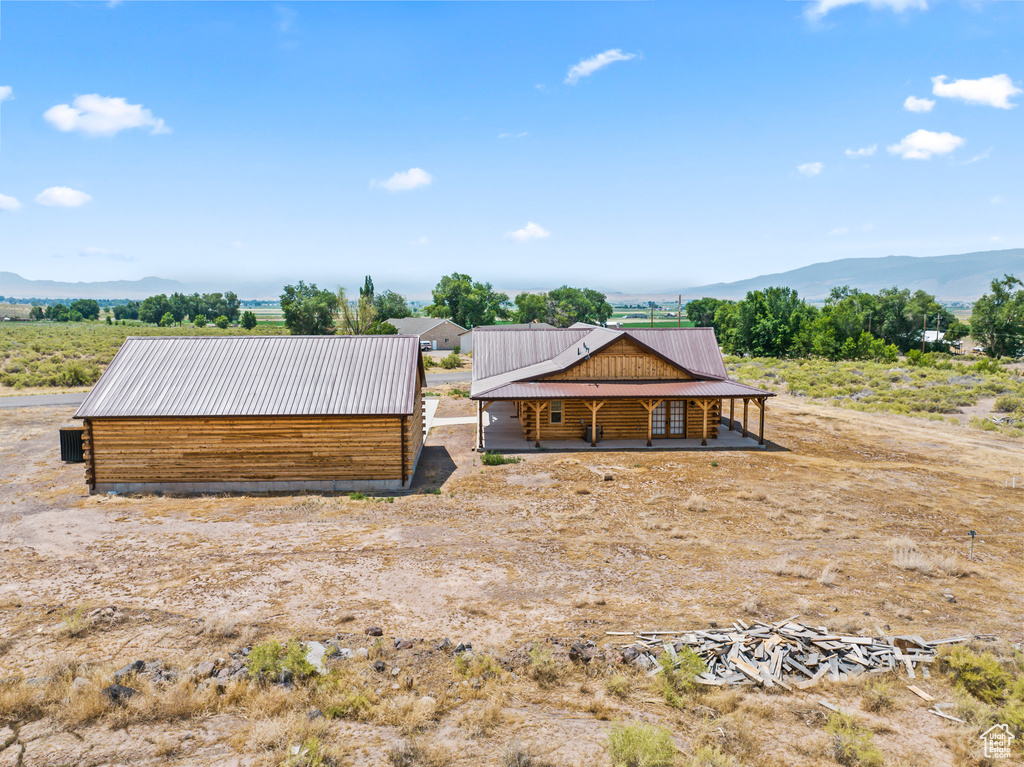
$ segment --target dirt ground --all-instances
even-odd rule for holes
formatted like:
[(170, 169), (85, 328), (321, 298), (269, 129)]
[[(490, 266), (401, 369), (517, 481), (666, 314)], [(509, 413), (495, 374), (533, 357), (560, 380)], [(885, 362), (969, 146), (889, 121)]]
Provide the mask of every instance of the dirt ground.
[[(243, 639), (331, 636), (381, 625), (387, 637), (424, 638), (425, 655), (440, 637), (469, 641), (499, 657), (530, 641), (584, 637), (606, 646), (609, 631), (705, 628), (710, 621), (779, 620), (792, 616), (839, 631), (918, 635), (931, 639), (966, 633), (996, 635), (1004, 643), (1024, 640), (1024, 472), (1021, 441), (950, 424), (818, 406), (781, 396), (767, 410), (768, 450), (758, 452), (532, 453), (517, 464), (486, 467), (473, 450), (473, 426), (438, 426), (429, 435), (412, 493), (389, 501), (340, 497), (130, 497), (87, 494), (82, 467), (59, 462), (57, 431), (74, 409), (42, 408), (0, 411), (0, 678), (47, 676), (58, 661), (111, 669), (143, 657), (182, 666), (238, 646), (240, 640), (203, 630), (212, 624), (246, 627)], [(609, 764), (604, 749), (610, 720), (642, 719), (668, 725), (684, 754), (708, 738), (752, 764), (831, 765), (817, 701), (821, 690), (782, 696), (747, 690), (726, 707), (700, 703), (682, 713), (644, 695), (613, 700), (581, 671), (560, 689), (541, 691), (518, 677), (455, 702), (422, 735), (450, 749), (450, 765), (495, 764), (511, 736), (536, 746), (552, 764)], [(1, 764), (71, 763), (239, 764), (280, 762), (283, 744), (257, 748), (250, 729), (257, 713), (227, 711), (173, 722), (118, 724), (108, 716), (74, 728), (47, 717), (22, 726), (0, 755)], [(939, 719), (899, 684), (901, 708), (886, 720), (864, 713), (889, 764), (978, 765), (974, 729)], [(390, 745), (407, 734), (398, 724), (334, 721), (324, 735), (341, 749), (343, 764), (387, 765)], [(124, 617), (118, 624), (70, 638), (66, 623), (73, 610), (115, 605)], [(908, 536), (926, 561), (945, 562), (926, 573), (895, 566), (892, 541)], [(503, 701), (498, 723), (483, 736), (464, 723), (485, 703), (486, 693)], [(438, 416), (471, 415), (472, 402), (445, 397)], [(858, 689), (834, 685), (825, 696), (857, 708)], [(969, 560), (971, 530), (977, 531), (973, 560)], [(7, 731), (0, 711), (0, 747)], [(949, 692), (935, 679), (933, 693)]]

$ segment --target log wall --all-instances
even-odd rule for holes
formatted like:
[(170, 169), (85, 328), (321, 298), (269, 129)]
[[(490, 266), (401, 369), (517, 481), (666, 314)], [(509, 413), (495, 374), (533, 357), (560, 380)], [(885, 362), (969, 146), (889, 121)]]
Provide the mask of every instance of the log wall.
[[(402, 480), (402, 418), (397, 416), (301, 417), (265, 418), (208, 418), (96, 419), (87, 421), (83, 445), (87, 452), (87, 477), (89, 484), (267, 482), (351, 480)], [(419, 414), (406, 417), (406, 473), (411, 472), (422, 440), (422, 409)]]
[[(597, 414), (597, 423), (604, 439), (647, 439), (648, 411), (636, 400), (606, 400)], [(582, 400), (563, 400), (563, 424), (551, 424), (548, 407), (543, 410), (541, 416), (541, 441), (583, 439), (586, 426), (591, 425), (591, 411)], [(701, 439), (703, 432), (703, 410), (692, 401), (686, 401), (686, 438)], [(531, 405), (524, 403), (519, 406), (521, 424), (526, 440), (532, 441), (536, 439), (536, 413)], [(708, 413), (708, 439), (717, 438), (721, 413), (721, 401), (716, 399)], [(655, 435), (654, 439), (680, 439), (682, 435)]]

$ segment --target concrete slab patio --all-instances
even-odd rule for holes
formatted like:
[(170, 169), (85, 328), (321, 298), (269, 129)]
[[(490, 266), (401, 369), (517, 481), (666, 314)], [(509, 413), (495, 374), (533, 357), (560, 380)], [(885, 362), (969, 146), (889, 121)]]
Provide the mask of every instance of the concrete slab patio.
[(498, 452), (577, 451), (612, 451), (635, 450), (641, 451), (678, 450), (720, 451), (727, 450), (764, 450), (767, 446), (758, 444), (756, 432), (749, 432), (745, 439), (740, 431), (741, 425), (738, 420), (735, 431), (728, 429), (729, 418), (723, 417), (717, 439), (709, 439), (707, 446), (701, 446), (701, 439), (654, 439), (651, 447), (646, 446), (646, 434), (639, 434), (636, 440), (603, 440), (593, 447), (582, 439), (574, 440), (545, 440), (541, 433), (541, 449), (536, 448), (533, 441), (526, 441), (512, 402), (494, 401), (483, 415), (483, 450)]

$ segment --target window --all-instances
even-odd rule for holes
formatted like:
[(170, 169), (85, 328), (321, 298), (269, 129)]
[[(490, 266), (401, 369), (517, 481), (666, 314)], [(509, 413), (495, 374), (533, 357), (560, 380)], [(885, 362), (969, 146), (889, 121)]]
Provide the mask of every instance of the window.
[(563, 421), (563, 405), (562, 401), (551, 401), (549, 405), (550, 411), (550, 424), (561, 424)]

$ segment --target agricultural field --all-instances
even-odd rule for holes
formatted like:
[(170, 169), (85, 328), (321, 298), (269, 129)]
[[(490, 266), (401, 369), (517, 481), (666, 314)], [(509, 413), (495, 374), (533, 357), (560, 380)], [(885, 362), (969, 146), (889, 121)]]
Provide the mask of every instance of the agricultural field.
[[(412, 493), (404, 496), (173, 497), (87, 495), (81, 465), (59, 463), (55, 433), (74, 410), (45, 408), (0, 411), (0, 548), (5, 564), (0, 601), (0, 764), (335, 765), (684, 767), (864, 765), (970, 767), (1022, 764), (1024, 685), (1020, 612), (1024, 566), (1020, 440), (951, 423), (847, 408), (783, 391), (768, 406), (767, 451), (534, 453), (501, 465), (483, 465), (471, 425), (438, 425), (429, 435)], [(773, 622), (792, 618), (845, 635), (916, 635), (931, 640), (968, 634), (984, 637), (943, 653), (927, 679), (885, 674), (826, 682), (807, 690), (696, 687), (686, 668), (651, 675), (621, 659), (631, 631), (725, 628), (737, 620)], [(978, 735), (998, 722), (1019, 733), (1011, 759), (986, 760)], [(310, 640), (338, 648), (325, 675), (310, 675), (292, 642)], [(121, 705), (101, 694), (115, 672), (138, 659), (152, 665), (120, 677), (136, 693)], [(439, 417), (471, 414), (471, 402), (439, 392)], [(918, 687), (963, 723), (937, 717), (907, 683)], [(569, 653), (578, 640), (586, 658)]]
[(759, 387), (859, 411), (908, 415), (970, 426), (990, 431), (1001, 431), (1015, 437), (1024, 436), (1024, 372), (1019, 364), (1004, 364), (984, 358), (962, 359), (928, 355), (923, 364), (912, 364), (905, 359), (893, 364), (869, 361), (782, 360), (771, 358), (725, 358), (730, 376)]
[(56, 388), (68, 390), (92, 386), (128, 336), (199, 335), (277, 334), (287, 332), (282, 328), (259, 325), (251, 332), (237, 327), (222, 330), (211, 325), (201, 329), (190, 325), (165, 328), (139, 323), (109, 325), (102, 321), (76, 323), (34, 322), (0, 323), (0, 395), (30, 393), (25, 389)]

